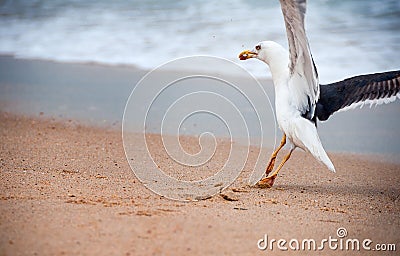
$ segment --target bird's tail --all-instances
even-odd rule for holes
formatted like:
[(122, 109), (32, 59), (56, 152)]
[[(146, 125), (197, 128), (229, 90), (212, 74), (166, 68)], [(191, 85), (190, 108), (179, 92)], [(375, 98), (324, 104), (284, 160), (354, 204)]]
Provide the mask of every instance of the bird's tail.
[(313, 147), (312, 146), (309, 150), (312, 155), (321, 162), (326, 165), (329, 170), (335, 173), (336, 171), (334, 166), (332, 162), (328, 156), (321, 143), (317, 146)]
[(313, 123), (308, 120), (301, 118), (299, 123), (297, 123), (296, 135), (301, 141), (305, 148), (304, 149), (310, 152), (315, 158), (321, 162), (326, 165), (329, 170), (335, 173), (335, 168), (323, 147), (317, 132), (317, 130)]

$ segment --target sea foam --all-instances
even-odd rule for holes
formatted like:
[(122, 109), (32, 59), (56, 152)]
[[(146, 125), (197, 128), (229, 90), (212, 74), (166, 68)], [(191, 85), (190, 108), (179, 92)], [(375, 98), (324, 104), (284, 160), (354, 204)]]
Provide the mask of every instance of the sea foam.
[[(237, 62), (258, 77), (270, 77), (269, 69), (261, 62), (253, 60), (242, 62), (237, 59), (238, 53), (245, 49), (251, 48), (258, 42), (264, 40), (272, 40), (287, 46), (285, 30), (279, 1), (252, 1), (232, 0), (210, 1), (206, 0), (182, 1), (104, 1), (44, 0), (46, 1), (6, 1), (0, 7), (0, 54), (10, 54), (24, 58), (37, 58), (68, 62), (94, 62), (113, 65), (127, 64), (146, 69), (152, 69), (175, 58), (193, 55), (209, 55), (221, 57)], [(321, 82), (329, 82), (353, 75), (399, 68), (400, 64), (400, 2), (395, 0), (369, 1), (355, 1), (316, 0), (309, 1), (306, 22), (307, 31), (313, 55), (320, 74)]]

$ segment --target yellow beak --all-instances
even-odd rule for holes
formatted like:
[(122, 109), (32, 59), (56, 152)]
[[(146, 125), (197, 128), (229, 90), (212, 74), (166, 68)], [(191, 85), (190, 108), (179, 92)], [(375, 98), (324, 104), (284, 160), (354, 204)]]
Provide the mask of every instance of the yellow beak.
[(241, 52), (238, 57), (239, 57), (240, 60), (246, 60), (250, 58), (253, 58), (257, 56), (257, 53), (254, 52), (249, 50), (244, 50), (246, 51)]

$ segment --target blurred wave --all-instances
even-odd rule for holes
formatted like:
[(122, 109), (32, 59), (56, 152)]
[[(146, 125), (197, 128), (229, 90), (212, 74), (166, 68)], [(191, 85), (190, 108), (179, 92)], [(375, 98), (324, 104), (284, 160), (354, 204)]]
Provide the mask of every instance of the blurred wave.
[[(227, 58), (240, 64), (257, 76), (269, 76), (269, 72), (264, 63), (256, 61), (241, 62), (237, 60), (238, 53), (244, 49), (251, 48), (258, 42), (264, 40), (273, 40), (287, 46), (284, 24), (278, 1), (234, 0), (222, 0), (218, 1), (202, 0), (185, 1), (181, 0), (162, 1), (146, 0), (121, 0), (117, 1), (97, 0), (82, 1), (74, 0), (53, 0), (13, 1), (0, 1), (0, 54), (11, 54), (18, 57), (46, 59), (67, 62), (94, 62), (115, 65), (123, 64), (134, 65), (146, 69), (150, 69), (172, 59), (189, 55), (212, 55)], [(342, 1), (332, 0), (313, 0), (308, 3), (307, 30), (313, 55), (317, 64), (322, 83), (344, 78), (351, 75), (400, 68), (400, 0), (383, 0), (379, 1), (365, 0)]]

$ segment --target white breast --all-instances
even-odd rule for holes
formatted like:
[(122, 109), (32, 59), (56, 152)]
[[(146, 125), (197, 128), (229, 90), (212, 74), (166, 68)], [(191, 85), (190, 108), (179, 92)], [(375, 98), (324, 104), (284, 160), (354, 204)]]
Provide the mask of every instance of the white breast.
[(277, 121), (280, 129), (288, 136), (290, 137), (291, 131), (293, 128), (291, 124), (295, 118), (301, 117), (301, 113), (298, 111), (293, 103), (293, 99), (290, 93), (287, 83), (281, 83), (280, 84), (278, 80), (275, 86), (275, 104)]

